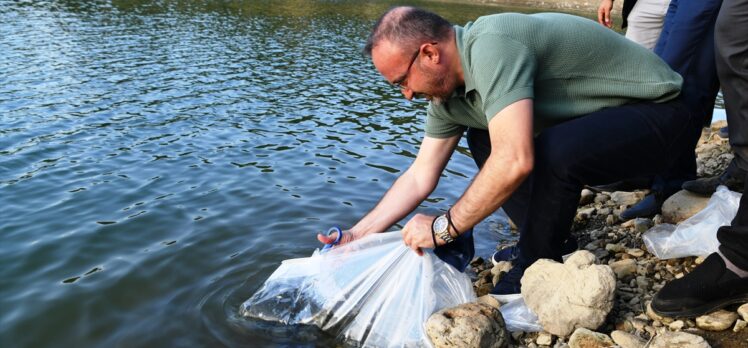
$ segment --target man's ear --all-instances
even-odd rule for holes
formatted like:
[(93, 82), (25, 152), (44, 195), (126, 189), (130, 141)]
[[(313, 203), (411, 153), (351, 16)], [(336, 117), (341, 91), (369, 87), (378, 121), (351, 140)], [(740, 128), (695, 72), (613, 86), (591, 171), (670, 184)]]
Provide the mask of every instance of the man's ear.
[(441, 58), (440, 51), (437, 44), (433, 43), (426, 43), (420, 46), (421, 51), (421, 55), (427, 58), (431, 63), (438, 64)]

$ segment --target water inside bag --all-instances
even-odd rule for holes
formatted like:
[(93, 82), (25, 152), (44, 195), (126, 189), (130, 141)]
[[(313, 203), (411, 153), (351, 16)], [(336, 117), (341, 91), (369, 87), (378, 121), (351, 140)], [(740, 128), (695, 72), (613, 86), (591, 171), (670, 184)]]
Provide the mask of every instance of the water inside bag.
[(400, 231), (369, 235), (359, 240), (332, 249), (324, 254), (316, 250), (311, 257), (285, 260), (255, 294), (240, 306), (240, 315), (292, 325), (297, 324), (314, 325), (334, 335), (346, 343), (359, 346), (392, 347), (431, 347), (423, 325), (430, 315), (439, 310), (476, 300), (469, 277), (435, 256), (432, 250), (424, 250), (424, 256), (419, 256), (403, 244)]

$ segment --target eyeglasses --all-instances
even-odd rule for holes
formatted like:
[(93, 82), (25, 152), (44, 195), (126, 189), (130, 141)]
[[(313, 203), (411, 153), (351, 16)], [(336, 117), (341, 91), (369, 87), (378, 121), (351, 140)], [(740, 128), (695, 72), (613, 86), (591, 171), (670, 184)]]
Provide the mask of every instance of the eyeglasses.
[(415, 61), (419, 55), (420, 53), (420, 48), (413, 56), (404, 75), (398, 79), (392, 82), (392, 85), (402, 90), (406, 88), (405, 84), (410, 73), (410, 71)]

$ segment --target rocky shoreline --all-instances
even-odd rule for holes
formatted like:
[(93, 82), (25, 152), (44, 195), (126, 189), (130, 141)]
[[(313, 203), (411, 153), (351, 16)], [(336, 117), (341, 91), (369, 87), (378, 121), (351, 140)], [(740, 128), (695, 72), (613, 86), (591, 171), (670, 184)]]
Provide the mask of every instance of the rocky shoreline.
[[(621, 222), (618, 217), (621, 212), (645, 196), (647, 191), (602, 193), (585, 190), (580, 201), (572, 233), (578, 240), (580, 249), (589, 251), (598, 265), (608, 265), (615, 274), (615, 294), (610, 311), (595, 332), (579, 329), (569, 336), (557, 336), (547, 332), (535, 333), (516, 332), (503, 339), (508, 346), (537, 347), (603, 347), (617, 345), (623, 347), (748, 347), (748, 331), (745, 327), (748, 320), (748, 305), (730, 307), (702, 317), (689, 319), (665, 318), (655, 315), (648, 306), (654, 294), (670, 280), (682, 277), (703, 261), (702, 257), (691, 257), (667, 260), (659, 260), (648, 252), (640, 236), (651, 227), (665, 222), (677, 223), (696, 213), (703, 208), (707, 199), (682, 193), (668, 201), (661, 214), (651, 219), (638, 219)], [(732, 158), (727, 141), (716, 134), (717, 130), (726, 124), (722, 120), (705, 129), (697, 147), (698, 172), (700, 176), (709, 176), (721, 173)], [(471, 263), (475, 272), (474, 287), (481, 303), (497, 308), (499, 303), (485, 296), (499, 278), (510, 266), (503, 264), (493, 266), (490, 261), (477, 258)], [(447, 344), (439, 347), (455, 346)]]

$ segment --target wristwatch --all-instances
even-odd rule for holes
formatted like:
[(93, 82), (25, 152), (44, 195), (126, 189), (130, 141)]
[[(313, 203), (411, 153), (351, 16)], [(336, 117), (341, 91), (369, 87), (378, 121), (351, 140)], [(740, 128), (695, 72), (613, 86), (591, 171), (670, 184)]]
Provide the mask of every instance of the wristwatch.
[(437, 236), (445, 242), (450, 243), (454, 241), (454, 239), (448, 231), (449, 227), (449, 222), (447, 218), (446, 214), (437, 217), (434, 221), (432, 225), (432, 233)]

